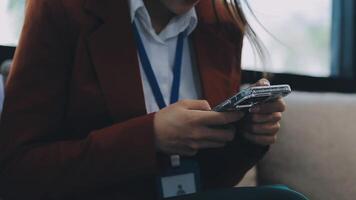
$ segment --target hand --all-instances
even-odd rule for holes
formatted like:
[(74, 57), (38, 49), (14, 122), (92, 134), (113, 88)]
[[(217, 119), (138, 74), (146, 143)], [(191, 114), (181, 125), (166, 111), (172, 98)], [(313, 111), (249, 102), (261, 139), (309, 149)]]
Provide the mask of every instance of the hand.
[[(200, 149), (211, 148), (219, 148), (225, 146), (226, 143), (232, 141), (235, 135), (235, 129), (233, 125), (227, 125), (238, 121), (245, 115), (241, 112), (221, 113), (211, 111), (211, 108), (207, 101), (201, 100), (182, 100), (163, 109), (156, 113), (154, 121), (155, 137), (156, 147), (159, 152), (170, 154), (175, 154), (187, 156), (194, 156)], [(226, 125), (222, 128), (216, 128), (222, 125)]]
[[(281, 98), (275, 101), (257, 105), (250, 109), (250, 113), (246, 119), (246, 123), (244, 127), (244, 134), (245, 138), (257, 144), (265, 146), (270, 145), (275, 143), (277, 139), (277, 134), (280, 128), (280, 123), (279, 123), (282, 118), (282, 112), (284, 112), (286, 107), (284, 100)], [(268, 86), (269, 84), (268, 80), (262, 79), (252, 86)]]

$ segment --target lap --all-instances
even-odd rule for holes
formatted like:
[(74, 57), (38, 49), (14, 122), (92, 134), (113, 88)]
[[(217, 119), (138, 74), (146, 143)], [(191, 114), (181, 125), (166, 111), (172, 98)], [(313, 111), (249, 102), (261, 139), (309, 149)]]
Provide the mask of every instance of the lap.
[(213, 191), (206, 192), (185, 197), (180, 199), (189, 200), (308, 200), (303, 195), (284, 186), (265, 186), (261, 187), (249, 187), (237, 188), (225, 189)]

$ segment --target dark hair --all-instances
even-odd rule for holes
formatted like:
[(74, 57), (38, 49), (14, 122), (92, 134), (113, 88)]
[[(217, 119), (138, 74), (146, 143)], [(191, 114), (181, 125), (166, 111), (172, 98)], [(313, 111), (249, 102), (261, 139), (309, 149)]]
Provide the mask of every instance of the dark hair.
[[(268, 53), (268, 52), (266, 48), (261, 40), (251, 26), (247, 20), (243, 10), (242, 8), (241, 1), (245, 4), (248, 11), (257, 19), (252, 10), (247, 0), (223, 0), (223, 3), (225, 8), (228, 12), (230, 16), (233, 20), (236, 26), (242, 31), (249, 41), (250, 42), (255, 55), (259, 57), (264, 68), (267, 63)], [(216, 0), (211, 0), (213, 1), (213, 5), (216, 5)]]

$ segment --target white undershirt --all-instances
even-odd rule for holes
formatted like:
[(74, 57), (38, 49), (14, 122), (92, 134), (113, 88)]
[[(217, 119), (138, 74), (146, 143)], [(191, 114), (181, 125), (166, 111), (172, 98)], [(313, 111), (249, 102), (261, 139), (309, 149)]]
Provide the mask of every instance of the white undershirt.
[[(173, 65), (175, 58), (177, 39), (180, 32), (184, 31), (189, 35), (196, 27), (198, 22), (196, 13), (194, 8), (182, 15), (173, 18), (165, 28), (157, 35), (153, 27), (147, 10), (142, 0), (129, 0), (131, 16), (132, 21), (135, 21), (154, 72), (160, 87), (163, 96), (167, 105), (169, 104), (170, 97), (173, 78)], [(193, 64), (192, 55), (188, 38), (185, 38), (184, 43), (181, 78), (179, 99), (200, 99), (200, 88), (198, 76), (194, 65)], [(147, 113), (157, 112), (159, 109), (146, 76), (139, 58), (138, 56), (143, 87), (145, 102)]]

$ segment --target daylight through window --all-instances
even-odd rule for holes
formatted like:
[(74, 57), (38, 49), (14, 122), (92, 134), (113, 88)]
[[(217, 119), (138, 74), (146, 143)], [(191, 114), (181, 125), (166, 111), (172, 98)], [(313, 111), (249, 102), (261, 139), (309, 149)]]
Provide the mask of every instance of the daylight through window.
[(258, 61), (257, 62), (249, 44), (245, 41), (243, 56), (243, 69), (284, 73), (289, 73), (325, 77), (330, 75), (331, 71), (331, 66), (330, 62), (331, 56), (330, 50), (331, 34), (332, 0), (262, 0), (248, 0), (257, 18), (270, 34), (267, 33), (257, 22), (252, 15), (247, 10), (245, 5), (244, 9), (247, 13), (247, 17), (267, 48), (270, 56), (270, 61), (267, 66), (263, 69)]
[(17, 45), (22, 26), (23, 23), (24, 13), (25, 0), (1, 0), (0, 3), (0, 45), (7, 46), (15, 46)]

